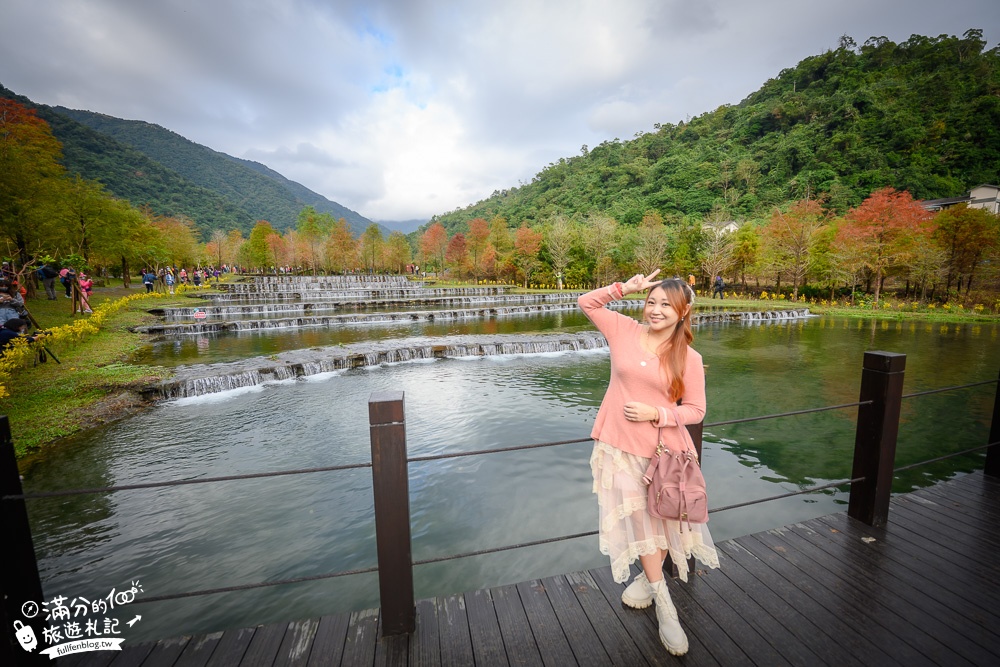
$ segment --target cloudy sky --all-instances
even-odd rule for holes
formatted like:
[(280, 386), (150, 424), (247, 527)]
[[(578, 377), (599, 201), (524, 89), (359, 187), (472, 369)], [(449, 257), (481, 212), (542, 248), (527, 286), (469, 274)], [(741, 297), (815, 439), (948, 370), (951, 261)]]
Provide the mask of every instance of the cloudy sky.
[(496, 190), (528, 181), (547, 164), (609, 139), (627, 139), (659, 122), (675, 122), (742, 99), (782, 69), (833, 47), (844, 33), (860, 44), (873, 35), (900, 42), (912, 35), (962, 34), (970, 28), (982, 28), (991, 48), (1000, 40), (1000, 2), (993, 0), (465, 0), (0, 0), (0, 83), (36, 101), (156, 123), (215, 150), (258, 161), (375, 221), (425, 218), (482, 200)]

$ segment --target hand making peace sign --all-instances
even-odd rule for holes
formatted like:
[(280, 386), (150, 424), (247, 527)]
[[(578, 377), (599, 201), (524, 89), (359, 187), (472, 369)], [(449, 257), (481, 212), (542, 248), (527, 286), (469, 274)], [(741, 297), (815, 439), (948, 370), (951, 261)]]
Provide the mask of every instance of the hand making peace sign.
[(647, 290), (658, 282), (652, 279), (661, 271), (657, 269), (647, 276), (641, 274), (637, 274), (624, 283), (622, 289), (623, 295), (641, 292)]

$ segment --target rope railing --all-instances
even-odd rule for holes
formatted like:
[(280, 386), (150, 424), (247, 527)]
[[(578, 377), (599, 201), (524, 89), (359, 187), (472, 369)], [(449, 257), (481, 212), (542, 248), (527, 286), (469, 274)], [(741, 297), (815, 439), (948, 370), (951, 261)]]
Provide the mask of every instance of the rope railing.
[(706, 428), (711, 427), (764, 420), (804, 414), (815, 413), (847, 408), (868, 405), (872, 404), (872, 401), (859, 401), (851, 403), (808, 409), (773, 414), (760, 416), (708, 423), (704, 424)]
[(956, 452), (911, 464), (894, 468), (892, 472), (896, 473), (915, 468), (932, 463), (941, 461), (960, 456), (966, 455), (978, 451), (986, 449), (995, 445), (1000, 445), (1000, 440), (983, 445)]
[(997, 383), (1000, 379), (992, 379), (968, 384), (942, 388), (929, 390), (902, 395), (903, 399), (957, 390), (984, 385)]
[(209, 589), (205, 589), (187, 592), (138, 598), (132, 604), (156, 602), (230, 592), (248, 590), (283, 585), (301, 583), (352, 575), (373, 573), (378, 571), (377, 567), (373, 566), (368, 568), (350, 570), (332, 573), (279, 580), (266, 582), (262, 582)]
[(322, 472), (367, 468), (373, 467), (371, 461), (362, 463), (289, 470), (202, 478), (161, 481), (84, 489), (69, 489), (56, 491), (27, 493), (2, 496), (2, 500), (13, 500), (34, 499), (106, 493), (129, 490), (159, 488), (198, 484), (293, 475)]
[[(46, 492), (27, 493), (20, 495), (4, 495), (2, 499), (33, 499), (104, 493), (120, 491), (185, 485), (302, 474), (352, 469), (371, 468), (371, 461), (362, 463), (291, 470), (183, 480), (175, 480), (83, 489), (74, 489)], [(534, 449), (589, 442), (591, 438), (582, 438), (454, 453), (409, 457), (407, 463), (422, 462)], [(849, 403), (729, 420), (705, 423), (706, 428), (794, 416), (871, 405), (873, 401), (858, 401)], [(902, 395), (904, 399), (997, 383), (998, 379), (982, 381)]]

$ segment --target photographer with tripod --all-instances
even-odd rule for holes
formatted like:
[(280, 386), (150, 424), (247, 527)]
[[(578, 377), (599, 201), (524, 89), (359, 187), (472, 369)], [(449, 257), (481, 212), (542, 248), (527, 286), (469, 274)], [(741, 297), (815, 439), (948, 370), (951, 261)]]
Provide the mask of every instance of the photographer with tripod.
[(0, 278), (0, 325), (2, 325), (7, 321), (12, 319), (21, 317), (24, 311), (24, 300), (16, 284), (6, 279)]

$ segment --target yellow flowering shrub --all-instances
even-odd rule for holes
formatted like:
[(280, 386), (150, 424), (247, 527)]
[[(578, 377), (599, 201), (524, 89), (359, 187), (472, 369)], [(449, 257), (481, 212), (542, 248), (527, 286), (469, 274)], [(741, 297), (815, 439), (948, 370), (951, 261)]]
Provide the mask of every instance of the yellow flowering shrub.
[(80, 319), (70, 324), (52, 328), (37, 336), (33, 343), (24, 338), (13, 339), (0, 356), (0, 399), (9, 396), (7, 385), (16, 371), (27, 367), (34, 361), (43, 345), (51, 343), (70, 344), (77, 343), (89, 335), (96, 334), (107, 319), (117, 313), (129, 303), (136, 300), (162, 296), (156, 293), (138, 293), (113, 301), (107, 301), (96, 307), (92, 315), (85, 319)]

